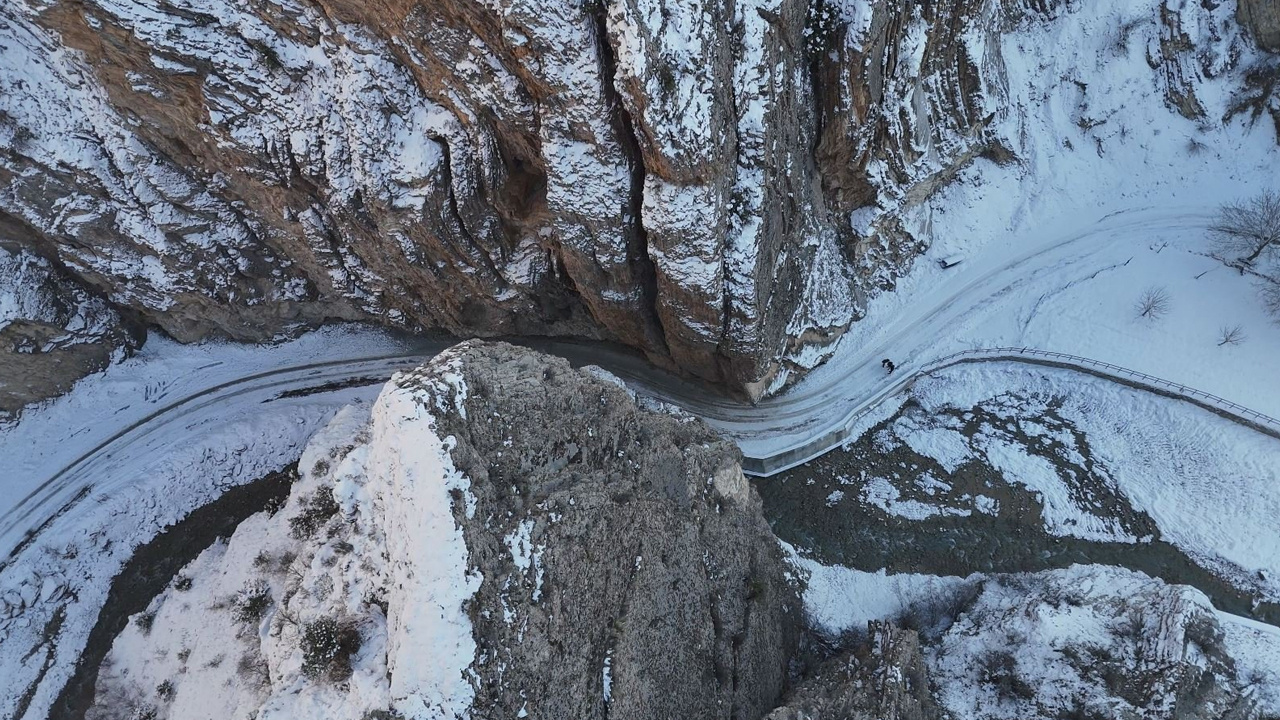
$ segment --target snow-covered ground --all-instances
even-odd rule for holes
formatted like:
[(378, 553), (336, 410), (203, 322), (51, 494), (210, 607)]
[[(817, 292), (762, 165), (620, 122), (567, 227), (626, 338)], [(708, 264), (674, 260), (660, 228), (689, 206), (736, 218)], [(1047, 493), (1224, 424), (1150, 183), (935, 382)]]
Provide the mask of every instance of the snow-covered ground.
[[(873, 573), (822, 565), (788, 550), (799, 573), (806, 578), (805, 611), (816, 628), (832, 636), (866, 632), (868, 621), (887, 620), (919, 626), (939, 639), (925, 655), (931, 678), (940, 689), (940, 703), (957, 717), (1043, 717), (1045, 705), (1060, 710), (1093, 703), (1114, 708), (1116, 692), (1099, 679), (1099, 670), (1109, 664), (1103, 657), (1118, 658), (1125, 678), (1138, 683), (1143, 672), (1164, 673), (1172, 663), (1206, 664), (1192, 632), (1198, 618), (1213, 620), (1221, 631), (1220, 650), (1235, 660), (1237, 675), (1263, 715), (1280, 712), (1280, 629), (1214, 610), (1205, 596), (1192, 588), (1168, 585), (1139, 573), (1114, 567), (1077, 565), (1066, 569), (1008, 576), (941, 577), (929, 575)], [(990, 655), (1008, 654), (1012, 659), (1011, 675), (1025, 683), (1024, 698), (1042, 707), (1006, 703), (982, 670)], [(1083, 650), (1093, 669), (1071, 661)]]

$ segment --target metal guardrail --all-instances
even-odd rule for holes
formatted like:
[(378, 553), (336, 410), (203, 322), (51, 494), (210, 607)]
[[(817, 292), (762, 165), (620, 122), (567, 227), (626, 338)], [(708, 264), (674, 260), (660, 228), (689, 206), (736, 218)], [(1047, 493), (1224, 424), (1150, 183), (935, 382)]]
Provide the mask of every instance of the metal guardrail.
[(1084, 372), (1173, 398), (1190, 402), (1219, 415), (1280, 439), (1280, 420), (1212, 394), (1178, 383), (1110, 363), (1070, 354), (1023, 347), (999, 347), (959, 351), (932, 361), (908, 373), (853, 410), (832, 429), (818, 437), (763, 457), (744, 457), (742, 467), (747, 474), (762, 477), (768, 477), (812, 460), (836, 448), (851, 438), (854, 426), (887, 399), (897, 394), (921, 376), (960, 364), (993, 361), (1014, 361), (1062, 368)]

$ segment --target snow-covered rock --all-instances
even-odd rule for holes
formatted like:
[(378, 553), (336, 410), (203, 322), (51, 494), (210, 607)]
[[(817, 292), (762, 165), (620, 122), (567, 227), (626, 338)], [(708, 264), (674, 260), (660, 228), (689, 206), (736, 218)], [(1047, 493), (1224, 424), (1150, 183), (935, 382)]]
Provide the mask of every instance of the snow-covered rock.
[(784, 691), (800, 625), (799, 600), (780, 549), (760, 513), (760, 502), (737, 466), (737, 451), (697, 420), (639, 410), (624, 388), (565, 362), (502, 344), (466, 343), (391, 381), (369, 411), (348, 407), (314, 438), (300, 460), (300, 478), (282, 509), (253, 516), (227, 541), (208, 549), (118, 637), (101, 673), (91, 717), (106, 720), (152, 711), (160, 718), (328, 718), (761, 717)]
[(1011, 575), (974, 575), (968, 578), (863, 573), (797, 558), (797, 568), (809, 581), (804, 608), (827, 641), (851, 645), (811, 670), (769, 719), (774, 720), (836, 720), (846, 718), (1055, 720), (1074, 717), (1256, 720), (1275, 716), (1280, 704), (1280, 629), (1216, 611), (1201, 592), (1117, 567), (1094, 565)]
[(64, 392), (84, 374), (101, 368), (113, 358), (135, 347), (138, 340), (131, 327), (101, 298), (91, 293), (72, 277), (60, 272), (48, 261), (26, 250), (8, 251), (5, 236), (0, 223), (0, 420), (9, 418), (27, 404)]
[(979, 593), (927, 653), (930, 674), (942, 705), (956, 717), (1030, 719), (1072, 717), (1161, 718), (1257, 718), (1259, 713), (1256, 682), (1238, 671), (1238, 663), (1251, 664), (1252, 658), (1233, 655), (1223, 624), (1203, 593), (1186, 586), (1172, 585), (1123, 569), (1100, 566), (1077, 566), (1063, 570), (1022, 575), (994, 576), (981, 583)]

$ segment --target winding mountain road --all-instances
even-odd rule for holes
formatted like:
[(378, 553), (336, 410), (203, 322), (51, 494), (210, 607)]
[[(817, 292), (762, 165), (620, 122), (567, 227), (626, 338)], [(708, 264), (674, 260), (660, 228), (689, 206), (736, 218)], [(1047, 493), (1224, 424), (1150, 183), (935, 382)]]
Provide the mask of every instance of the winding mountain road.
[[(1112, 214), (1086, 227), (1032, 246), (1015, 257), (968, 263), (909, 306), (885, 332), (856, 348), (843, 348), (836, 358), (788, 391), (753, 405), (710, 392), (705, 387), (653, 368), (633, 353), (582, 342), (539, 339), (526, 341), (535, 348), (565, 357), (576, 365), (595, 364), (614, 372), (636, 389), (696, 414), (741, 445), (749, 472), (766, 476), (816, 456), (844, 442), (853, 419), (905, 388), (911, 380), (951, 349), (948, 328), (1007, 294), (1046, 278), (1093, 271), (1101, 264), (1097, 255), (1137, 236), (1207, 225), (1208, 213), (1141, 209)], [(217, 384), (170, 403), (125, 426), (56, 471), (0, 516), (0, 572), (51, 518), (66, 513), (89, 486), (108, 491), (131, 480), (114, 473), (117, 457), (162, 451), (183, 440), (180, 424), (217, 408), (270, 402), (285, 394), (353, 382), (379, 383), (397, 371), (423, 362), (448, 345), (447, 341), (412, 341), (402, 352), (297, 364)], [(883, 372), (878, 357), (898, 358), (898, 371), (892, 376)], [(186, 428), (194, 436), (199, 433), (199, 423)]]
[[(986, 264), (972, 262), (921, 298), (893, 322), (892, 329), (859, 348), (846, 348), (835, 359), (786, 392), (753, 405), (708, 391), (705, 387), (654, 368), (632, 353), (584, 342), (537, 339), (526, 341), (532, 347), (565, 357), (576, 365), (596, 364), (610, 370), (638, 390), (696, 414), (742, 446), (748, 471), (766, 476), (823, 453), (844, 441), (852, 420), (904, 388), (944, 353), (951, 325), (1022, 286), (1036, 283), (1047, 274), (1059, 275), (1097, 267), (1096, 255), (1136, 233), (1147, 236), (1160, 231), (1207, 225), (1207, 213), (1135, 210), (1110, 215), (1083, 229), (1041, 243), (1012, 258)], [(180, 424), (219, 407), (254, 405), (313, 388), (362, 382), (369, 385), (382, 382), (396, 371), (420, 364), (449, 345), (443, 340), (412, 341), (402, 352), (292, 365), (213, 385), (168, 404), (123, 427), (56, 471), (0, 516), (0, 572), (51, 518), (66, 513), (90, 484), (100, 491), (128, 483), (130, 478), (113, 474), (115, 458), (166, 449), (183, 440)], [(887, 376), (876, 359), (887, 356), (898, 359), (898, 372)], [(194, 436), (199, 434), (199, 423), (186, 428)]]
[[(238, 377), (186, 378), (184, 396), (170, 401), (163, 390), (144, 400), (149, 410), (129, 409), (117, 426), (96, 427), (63, 451), (68, 457), (34, 462), (27, 493), (0, 507), (0, 611), (0, 643), (24, 642), (24, 658), (42, 648), (49, 658), (46, 669), (17, 681), (41, 694), (56, 689), (83, 645), (86, 619), (97, 614), (119, 549), (106, 539), (113, 534), (89, 531), (104, 498), (157, 502), (142, 491), (138, 468), (182, 472), (166, 459), (188, 448), (200, 448), (207, 434), (237, 428), (245, 439), (262, 429), (275, 433), (262, 442), (285, 444), (275, 461), (300, 450), (297, 443), (331, 412), (355, 397), (371, 397), (390, 375), (431, 358), (450, 343), (437, 340), (409, 340), (394, 349), (367, 353), (343, 349)], [(629, 352), (596, 344), (546, 339), (521, 340), (532, 347), (564, 357), (576, 365), (598, 364), (619, 376), (636, 390), (696, 414), (740, 445), (747, 471), (766, 476), (811, 459), (841, 444), (856, 427), (856, 420), (884, 401), (902, 393), (916, 377), (953, 363), (987, 360), (1041, 362), (1016, 352), (971, 351), (957, 360), (954, 327), (1005, 297), (1033, 287), (1058, 288), (1114, 263), (1136, 236), (1207, 225), (1209, 214), (1142, 209), (1113, 214), (1083, 228), (1031, 245), (1014, 257), (976, 258), (943, 276), (877, 329), (859, 328), (831, 360), (784, 393), (751, 405), (656, 369)], [(1123, 373), (1099, 370), (1097, 361), (1059, 356), (1052, 363), (1188, 400), (1264, 431), (1280, 428), (1279, 421), (1232, 404), (1203, 400), (1213, 396), (1165, 381), (1137, 382)], [(12, 624), (37, 604), (61, 607), (67, 624), (55, 641)], [(69, 527), (78, 545), (103, 554), (112, 546), (109, 562), (71, 555), (51, 561), (44, 533), (60, 539)], [(307, 427), (285, 432), (278, 429), (291, 412)], [(899, 369), (890, 376), (879, 365), (880, 357), (894, 357)], [(235, 452), (208, 459), (210, 463), (241, 463)], [(162, 522), (155, 511), (143, 514), (149, 523)], [(236, 468), (235, 477), (252, 476), (253, 469)], [(275, 412), (275, 419), (257, 426), (254, 422)], [(107, 578), (85, 577), (83, 573), (109, 573)]]

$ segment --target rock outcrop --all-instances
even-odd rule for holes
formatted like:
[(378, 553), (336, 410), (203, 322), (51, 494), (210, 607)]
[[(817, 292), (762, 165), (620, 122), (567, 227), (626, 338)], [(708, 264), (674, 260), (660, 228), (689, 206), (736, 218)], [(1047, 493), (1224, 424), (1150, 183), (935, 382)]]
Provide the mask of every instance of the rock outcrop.
[(773, 708), (785, 690), (802, 623), (799, 599), (779, 545), (762, 517), (759, 499), (740, 471), (737, 450), (695, 418), (640, 411), (625, 389), (604, 376), (514, 346), (473, 342), (456, 347), (420, 369), (396, 376), (369, 412), (349, 408), (312, 442), (300, 462), (301, 477), (283, 509), (246, 520), (227, 544), (210, 549), (120, 637), (101, 675), (93, 718), (115, 718), (150, 709), (159, 717), (285, 717), (662, 718), (760, 718)]
[(1237, 671), (1238, 664), (1250, 658), (1232, 656), (1224, 639), (1224, 624), (1203, 594), (1187, 586), (1170, 585), (1123, 569), (1100, 566), (1077, 566), (1064, 570), (994, 577), (983, 582), (979, 594), (928, 652), (930, 677), (938, 689), (938, 700), (953, 716), (982, 718), (1091, 717), (1252, 720), (1259, 716), (1254, 682)]
[[(488, 660), (480, 669), (476, 705), (492, 717), (514, 717), (522, 708), (539, 717), (756, 718), (769, 711), (784, 689), (800, 623), (800, 608), (778, 545), (761, 514), (760, 501), (737, 465), (738, 449), (693, 418), (656, 415), (638, 410), (624, 389), (553, 359), (503, 345), (472, 345), (442, 365), (463, 378), (467, 389), (457, 411), (438, 415), (437, 432), (458, 438), (452, 455), (459, 471), (473, 480), (474, 512), (462, 525), (473, 568), (484, 577), (473, 601), (477, 653)], [(439, 369), (400, 379), (401, 388), (430, 388), (442, 375)]]
[(0, 275), (5, 281), (0, 287), (0, 421), (14, 417), (24, 405), (67, 391), (75, 380), (106, 365), (114, 357), (136, 347), (141, 338), (142, 329), (126, 322), (103, 300), (89, 292), (72, 278), (59, 272), (45, 260), (24, 250), (9, 253), (0, 237)]
[(1280, 53), (1280, 3), (1275, 0), (1238, 0), (1237, 11), (1237, 16), (1241, 24), (1248, 28), (1260, 47), (1274, 53)]
[(936, 720), (942, 716), (933, 699), (919, 637), (915, 631), (898, 628), (888, 622), (871, 622), (868, 640), (852, 651), (827, 662), (789, 696), (786, 702), (768, 715), (766, 720)]

